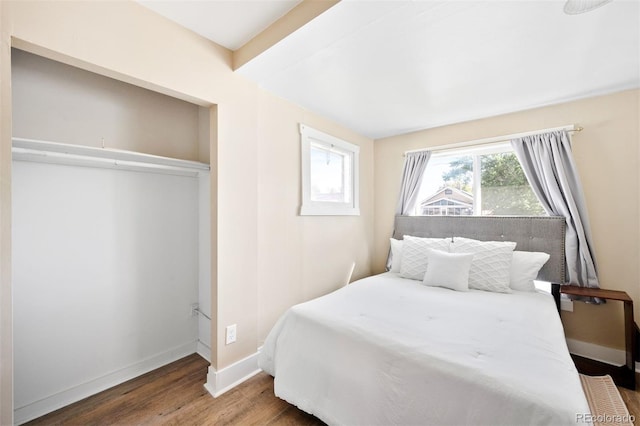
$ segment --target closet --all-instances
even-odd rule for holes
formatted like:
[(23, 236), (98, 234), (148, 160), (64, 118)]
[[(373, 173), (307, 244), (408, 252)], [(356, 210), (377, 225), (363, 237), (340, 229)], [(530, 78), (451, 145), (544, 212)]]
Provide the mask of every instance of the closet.
[(12, 50), (13, 153), (12, 174), (12, 278), (14, 325), (14, 396), (15, 422), (22, 423), (197, 351), (207, 359), (210, 355), (210, 199), (208, 155), (209, 109), (20, 51)]

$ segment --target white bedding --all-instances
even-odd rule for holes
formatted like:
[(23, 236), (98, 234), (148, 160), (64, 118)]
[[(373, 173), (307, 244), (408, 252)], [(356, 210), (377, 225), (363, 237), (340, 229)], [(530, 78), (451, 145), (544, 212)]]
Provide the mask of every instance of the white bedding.
[(567, 349), (559, 317), (550, 294), (520, 292), (501, 294), (482, 291), (456, 292), (451, 290), (424, 286), (420, 282), (401, 278), (396, 273), (386, 273), (355, 282), (326, 296), (293, 307), (281, 317), (267, 338), (259, 359), (260, 367), (273, 376), (276, 395), (330, 424), (351, 425), (484, 425), (559, 424), (576, 425), (576, 414), (590, 413), (578, 375)]

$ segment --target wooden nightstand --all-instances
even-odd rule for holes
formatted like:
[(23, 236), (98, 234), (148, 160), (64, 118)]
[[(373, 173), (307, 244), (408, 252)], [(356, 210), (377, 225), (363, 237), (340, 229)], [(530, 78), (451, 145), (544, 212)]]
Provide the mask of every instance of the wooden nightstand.
[(592, 297), (623, 302), (624, 306), (625, 340), (626, 364), (619, 367), (571, 354), (576, 366), (581, 373), (592, 375), (596, 375), (609, 374), (618, 385), (635, 390), (636, 383), (635, 372), (635, 354), (636, 356), (635, 328), (633, 308), (633, 301), (626, 292), (622, 291), (588, 288), (566, 285), (560, 286), (560, 292), (564, 294), (576, 296)]

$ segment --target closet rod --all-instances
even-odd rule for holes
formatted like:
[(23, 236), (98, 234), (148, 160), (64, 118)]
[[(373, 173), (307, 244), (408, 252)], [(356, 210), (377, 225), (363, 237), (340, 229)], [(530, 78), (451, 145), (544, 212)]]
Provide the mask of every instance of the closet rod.
[(89, 161), (93, 158), (102, 162), (110, 162), (115, 166), (135, 163), (136, 167), (145, 167), (145, 165), (157, 170), (166, 167), (168, 171), (175, 170), (187, 170), (193, 173), (210, 170), (209, 164), (154, 155), (122, 150), (101, 148), (21, 138), (13, 137), (12, 142), (14, 158), (29, 161), (39, 161), (38, 156), (43, 157), (48, 156), (47, 162), (53, 162), (57, 159), (62, 159), (66, 156), (74, 162), (80, 162), (83, 158)]

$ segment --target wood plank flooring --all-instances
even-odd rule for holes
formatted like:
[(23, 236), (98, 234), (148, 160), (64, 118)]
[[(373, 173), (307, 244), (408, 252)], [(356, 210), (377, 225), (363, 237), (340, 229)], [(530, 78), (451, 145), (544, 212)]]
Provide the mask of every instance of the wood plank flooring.
[(621, 387), (617, 387), (626, 405), (629, 412), (635, 419), (634, 424), (640, 426), (640, 374), (636, 373), (636, 383), (639, 383), (636, 387), (635, 391)]
[[(262, 372), (214, 400), (204, 387), (208, 363), (196, 353), (168, 365), (32, 421), (28, 425), (204, 425), (323, 425), (322, 421), (273, 396), (273, 378)], [(640, 389), (635, 391), (618, 388), (631, 414), (638, 419), (636, 424), (640, 424)]]
[(168, 365), (27, 423), (29, 425), (203, 425), (324, 425), (321, 421), (274, 396), (273, 391), (273, 378), (265, 373), (261, 373), (219, 397), (214, 399), (204, 388), (209, 363), (196, 353)]

